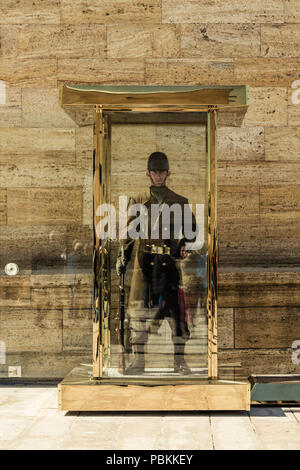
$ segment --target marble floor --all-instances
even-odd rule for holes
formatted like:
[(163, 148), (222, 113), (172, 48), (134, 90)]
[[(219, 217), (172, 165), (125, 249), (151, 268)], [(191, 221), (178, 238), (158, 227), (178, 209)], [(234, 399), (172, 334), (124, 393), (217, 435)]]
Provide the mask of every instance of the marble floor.
[(111, 450), (180, 450), (241, 449), (300, 450), (300, 407), (252, 407), (251, 412), (153, 412), (149, 413), (137, 412), (63, 412), (57, 410), (57, 388), (53, 386), (0, 386), (0, 449), (11, 450), (25, 449), (30, 450), (96, 449)]

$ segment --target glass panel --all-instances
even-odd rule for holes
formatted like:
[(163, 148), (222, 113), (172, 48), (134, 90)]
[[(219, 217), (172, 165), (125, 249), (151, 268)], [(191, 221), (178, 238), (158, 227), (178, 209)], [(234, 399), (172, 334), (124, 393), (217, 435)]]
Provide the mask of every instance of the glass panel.
[(1, 359), (1, 376), (7, 376), (11, 367), (19, 367), (21, 377), (60, 377), (68, 373), (79, 361), (91, 362), (92, 332), (91, 320), (93, 279), (92, 270), (93, 234), (92, 203), (93, 194), (92, 175), (92, 126), (82, 129), (69, 128), (5, 129), (4, 149), (0, 150), (2, 185), (1, 189), (3, 216), (0, 222), (0, 257), (1, 261), (0, 284), (0, 306), (1, 326), (0, 343), (5, 350), (7, 356)]
[[(124, 113), (110, 113), (111, 131), (111, 183), (110, 188), (111, 216), (105, 223), (105, 216), (97, 227), (103, 233), (108, 230), (110, 241), (110, 278), (111, 307), (109, 311), (108, 331), (102, 336), (108, 344), (104, 344), (103, 377), (137, 376), (160, 377), (207, 376), (207, 322), (206, 307), (207, 285), (206, 257), (207, 251), (207, 164), (206, 141), (206, 113), (183, 114), (179, 113)], [(150, 164), (150, 173), (146, 174), (149, 155), (155, 153)], [(114, 219), (116, 219), (116, 230), (114, 234)]]

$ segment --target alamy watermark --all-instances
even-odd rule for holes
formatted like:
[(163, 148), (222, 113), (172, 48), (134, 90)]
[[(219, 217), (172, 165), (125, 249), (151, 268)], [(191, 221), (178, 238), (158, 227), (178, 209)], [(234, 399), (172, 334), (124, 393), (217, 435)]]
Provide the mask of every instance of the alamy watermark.
[(296, 90), (292, 92), (291, 100), (293, 104), (300, 104), (300, 80), (294, 80), (291, 86), (291, 87)]
[(293, 351), (292, 356), (292, 363), (296, 365), (299, 365), (300, 363), (300, 340), (294, 340), (291, 347)]
[(1, 80), (0, 81), (0, 104), (6, 104), (6, 85), (5, 81)]
[(182, 205), (177, 203), (171, 205), (167, 204), (151, 204), (149, 207), (141, 203), (135, 203), (129, 206), (127, 196), (119, 196), (119, 209), (117, 215), (117, 210), (113, 204), (100, 204), (96, 211), (96, 216), (101, 218), (96, 227), (96, 235), (101, 239), (131, 239), (135, 240), (139, 238), (147, 240), (170, 239), (181, 239), (183, 236), (187, 241), (186, 245), (188, 250), (196, 250), (203, 245), (204, 235), (204, 204), (195, 204), (195, 213), (193, 213), (191, 204), (186, 204)]
[(0, 365), (2, 365), (6, 364), (6, 345), (4, 341), (0, 341)]

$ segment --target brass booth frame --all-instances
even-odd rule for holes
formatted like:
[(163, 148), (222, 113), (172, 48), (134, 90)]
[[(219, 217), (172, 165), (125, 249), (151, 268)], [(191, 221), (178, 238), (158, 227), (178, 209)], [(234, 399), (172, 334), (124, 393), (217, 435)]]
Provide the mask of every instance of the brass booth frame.
[[(243, 382), (218, 381), (217, 305), (217, 276), (218, 254), (217, 219), (217, 116), (220, 111), (236, 108), (248, 109), (250, 88), (246, 85), (237, 86), (108, 86), (64, 85), (61, 89), (60, 102), (66, 111), (78, 122), (78, 111), (93, 112), (93, 121), (94, 225), (94, 286), (93, 331), (93, 364), (88, 383), (105, 387), (95, 387), (91, 396), (91, 387), (84, 401), (82, 389), (86, 384), (82, 369), (73, 370), (59, 386), (61, 409), (75, 410), (162, 409), (250, 409), (250, 386), (247, 380)], [(208, 379), (197, 379), (190, 377), (166, 379), (162, 378), (111, 378), (103, 377), (103, 357), (107, 357), (106, 350), (109, 346), (109, 333), (108, 324), (110, 304), (110, 284), (108, 280), (110, 257), (110, 240), (99, 240), (96, 231), (96, 213), (98, 205), (110, 202), (110, 112), (149, 113), (153, 112), (160, 113), (169, 112), (184, 113), (203, 112), (207, 114), (206, 128), (207, 194), (207, 275), (208, 279), (207, 296), (208, 342)], [(189, 402), (183, 403), (175, 394), (172, 406), (166, 402), (165, 394), (168, 388), (177, 385), (179, 395), (182, 387), (197, 387), (198, 398), (190, 398)], [(148, 408), (145, 392), (142, 399), (139, 385), (152, 385), (152, 398), (156, 397), (156, 408)], [(128, 395), (123, 404), (119, 396)], [(127, 392), (121, 391), (121, 385), (126, 385)], [(77, 398), (80, 391), (81, 399)]]

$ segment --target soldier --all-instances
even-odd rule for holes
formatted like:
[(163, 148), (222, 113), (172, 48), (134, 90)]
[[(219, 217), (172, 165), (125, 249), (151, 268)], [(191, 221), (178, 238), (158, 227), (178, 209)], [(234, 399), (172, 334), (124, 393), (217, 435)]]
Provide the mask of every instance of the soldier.
[[(122, 255), (118, 255), (116, 268), (118, 275), (124, 274), (129, 263), (135, 242), (137, 246), (128, 307), (130, 316), (133, 349), (134, 353), (134, 359), (125, 374), (138, 374), (144, 372), (145, 364), (144, 349), (150, 333), (157, 333), (163, 319), (167, 319), (171, 328), (174, 347), (174, 372), (184, 374), (192, 373), (184, 359), (185, 344), (190, 335), (184, 311), (180, 308), (179, 295), (180, 274), (176, 264), (176, 259), (184, 258), (188, 256), (183, 220), (184, 211), (188, 206), (188, 200), (169, 189), (166, 185), (167, 179), (170, 175), (168, 158), (163, 152), (154, 152), (148, 157), (147, 175), (151, 183), (148, 193), (135, 198), (130, 198), (129, 205), (141, 203), (148, 209), (148, 223), (149, 231), (158, 223), (158, 238), (152, 239), (150, 235), (146, 239), (140, 238), (136, 240), (128, 237), (122, 242)], [(170, 227), (164, 226), (163, 211), (166, 207), (170, 208), (175, 203), (180, 209), (180, 221), (171, 210)], [(159, 205), (160, 210), (155, 221), (151, 216), (151, 204)], [(190, 213), (192, 221), (192, 230), (197, 233), (195, 217)], [(181, 238), (177, 235), (179, 227), (182, 232)], [(127, 226), (131, 225), (130, 217)], [(187, 241), (193, 242), (195, 238)]]

